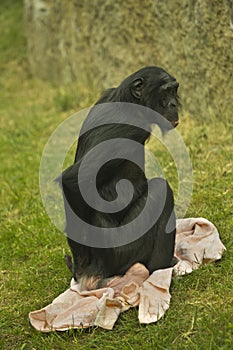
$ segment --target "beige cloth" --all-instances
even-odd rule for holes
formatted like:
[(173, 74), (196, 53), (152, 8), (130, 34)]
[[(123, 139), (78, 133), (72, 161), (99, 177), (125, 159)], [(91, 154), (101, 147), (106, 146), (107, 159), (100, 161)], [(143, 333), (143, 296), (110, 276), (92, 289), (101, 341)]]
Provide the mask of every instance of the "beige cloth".
[(38, 331), (48, 332), (56, 330), (63, 331), (72, 328), (85, 328), (96, 325), (106, 329), (112, 329), (120, 313), (132, 307), (139, 306), (139, 323), (150, 323), (158, 321), (164, 314), (169, 307), (171, 296), (169, 291), (172, 275), (183, 275), (191, 272), (196, 269), (204, 262), (220, 260), (225, 249), (226, 249), (220, 240), (218, 232), (215, 226), (207, 220), (202, 218), (190, 218), (186, 219), (177, 220), (177, 231), (176, 238), (175, 255), (179, 260), (177, 264), (172, 268), (163, 269), (155, 271), (149, 276), (149, 273), (145, 266), (139, 263), (132, 266), (123, 277), (114, 277), (108, 284), (106, 288), (95, 290), (79, 292), (78, 285), (72, 278), (70, 288), (56, 298), (52, 303), (40, 310), (30, 312), (29, 317), (31, 323)]

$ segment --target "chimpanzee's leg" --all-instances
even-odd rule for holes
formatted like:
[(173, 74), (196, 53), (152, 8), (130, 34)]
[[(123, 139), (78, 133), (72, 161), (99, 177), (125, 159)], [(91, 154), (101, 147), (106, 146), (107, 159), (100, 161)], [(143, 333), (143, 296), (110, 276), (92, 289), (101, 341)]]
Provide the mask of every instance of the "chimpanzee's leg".
[[(130, 243), (115, 248), (107, 249), (102, 253), (103, 264), (105, 267), (105, 276), (125, 273), (127, 269), (137, 262), (141, 262), (149, 269), (150, 273), (157, 269), (171, 267), (172, 263), (174, 251), (176, 228), (176, 221), (174, 211), (174, 204), (173, 193), (167, 181), (161, 178), (149, 179), (149, 187), (150, 205), (142, 217), (137, 224), (137, 230), (142, 233), (147, 223), (153, 223), (149, 230), (144, 231), (141, 237)], [(121, 224), (122, 225), (135, 219), (143, 210), (148, 193), (147, 192), (139, 197), (130, 208)]]

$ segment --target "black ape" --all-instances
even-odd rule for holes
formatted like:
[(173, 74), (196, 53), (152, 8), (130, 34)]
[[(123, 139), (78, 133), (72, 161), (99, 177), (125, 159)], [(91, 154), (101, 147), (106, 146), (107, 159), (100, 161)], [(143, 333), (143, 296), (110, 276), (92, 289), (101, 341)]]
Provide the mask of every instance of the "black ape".
[[(151, 272), (158, 269), (172, 266), (176, 228), (175, 223), (173, 194), (166, 180), (159, 178), (147, 180), (144, 173), (144, 149), (139, 150), (129, 148), (129, 159), (117, 156), (118, 148), (127, 148), (123, 143), (115, 147), (114, 143), (118, 138), (134, 141), (143, 146), (150, 135), (150, 128), (153, 123), (157, 123), (164, 132), (178, 125), (178, 112), (179, 102), (177, 93), (178, 83), (174, 78), (161, 68), (152, 66), (143, 68), (126, 78), (118, 87), (107, 90), (90, 112), (85, 121), (79, 137), (74, 164), (63, 172), (58, 180), (62, 186), (66, 213), (66, 227), (67, 239), (73, 255), (73, 264), (70, 258), (66, 257), (67, 265), (72, 269), (73, 275), (83, 288), (94, 288), (100, 286), (100, 281), (115, 275), (123, 275), (131, 265), (137, 262), (143, 263)], [(85, 245), (85, 238), (89, 232), (78, 222), (77, 217), (95, 228), (98, 241), (98, 228), (119, 228), (135, 220), (145, 207), (149, 197), (150, 207), (146, 212), (143, 221), (137, 223), (136, 229), (140, 230), (158, 212), (157, 218), (152, 226), (140, 236), (123, 245), (118, 244), (97, 246), (90, 246), (88, 238)], [(87, 203), (81, 192), (81, 185), (88, 191), (92, 183), (92, 175), (97, 165), (98, 159), (92, 148), (113, 139), (113, 150), (105, 150), (112, 153), (112, 158), (103, 165), (97, 173), (95, 185), (100, 196), (110, 203), (118, 198), (117, 211), (107, 212), (102, 208), (95, 209), (93, 198), (93, 206)], [(141, 125), (131, 124), (132, 113), (124, 110), (128, 124), (118, 120), (118, 115), (112, 105), (118, 106), (109, 102), (126, 102), (147, 107), (143, 116), (142, 107), (133, 115), (138, 114)], [(133, 195), (129, 202), (127, 195), (127, 184), (123, 183), (116, 189), (120, 180), (128, 179), (133, 184)], [(89, 161), (82, 169), (85, 175), (82, 179), (78, 179), (82, 163), (88, 153)], [(147, 113), (148, 109), (158, 112), (163, 116), (162, 121), (158, 122), (153, 118), (154, 113)], [(140, 165), (134, 163), (130, 158), (137, 153)], [(132, 229), (125, 232), (125, 235), (135, 235)], [(97, 123), (103, 117), (106, 123)]]

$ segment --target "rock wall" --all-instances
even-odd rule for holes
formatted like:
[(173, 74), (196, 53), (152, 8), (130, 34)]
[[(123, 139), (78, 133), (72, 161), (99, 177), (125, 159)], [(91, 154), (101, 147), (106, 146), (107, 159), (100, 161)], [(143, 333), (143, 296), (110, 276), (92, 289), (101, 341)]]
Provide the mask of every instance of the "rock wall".
[(32, 72), (42, 78), (61, 83), (68, 83), (72, 81), (77, 81), (87, 84), (97, 83), (101, 90), (117, 84), (127, 75), (145, 65), (159, 65), (166, 69), (179, 80), (181, 87), (180, 92), (185, 110), (193, 116), (200, 116), (208, 120), (213, 117), (222, 119), (233, 120), (232, 103), (233, 79), (233, 31), (232, 27), (233, 1), (229, 0), (170, 0), (166, 1), (152, 0), (143, 1), (137, 0), (120, 1), (108, 0), (68, 0), (24, 0), (26, 34), (28, 42), (28, 56)]

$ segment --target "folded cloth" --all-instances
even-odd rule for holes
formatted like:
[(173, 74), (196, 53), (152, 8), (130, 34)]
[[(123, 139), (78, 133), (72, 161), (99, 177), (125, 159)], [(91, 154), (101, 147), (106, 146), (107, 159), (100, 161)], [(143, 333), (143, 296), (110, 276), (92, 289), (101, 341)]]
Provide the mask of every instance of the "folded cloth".
[(128, 270), (124, 276), (116, 277), (109, 281), (106, 288), (87, 291), (80, 291), (77, 283), (72, 278), (70, 288), (53, 300), (51, 304), (39, 310), (30, 312), (29, 319), (33, 327), (38, 330), (44, 332), (48, 332), (57, 330), (62, 331), (72, 328), (87, 328), (95, 325), (107, 329), (112, 329), (120, 313), (127, 310), (131, 307), (139, 306), (139, 323), (150, 323), (158, 321), (164, 314), (169, 307), (171, 296), (169, 291), (172, 275), (183, 275), (191, 272), (196, 269), (204, 262), (209, 262), (221, 259), (223, 253), (226, 248), (221, 241), (216, 227), (210, 222), (203, 218), (189, 218), (185, 219), (177, 220), (177, 229), (175, 249), (175, 255), (179, 262), (172, 268), (163, 269), (155, 271), (149, 276), (149, 272), (143, 264), (136, 263)]
[(226, 248), (221, 242), (217, 228), (209, 221), (203, 218), (189, 218), (185, 219), (177, 220), (176, 227), (177, 231), (176, 233), (175, 256), (178, 258), (179, 262), (174, 266), (173, 271), (173, 275), (180, 275), (192, 272), (193, 270), (198, 268), (203, 262), (207, 263), (213, 261), (221, 259), (223, 253)]

